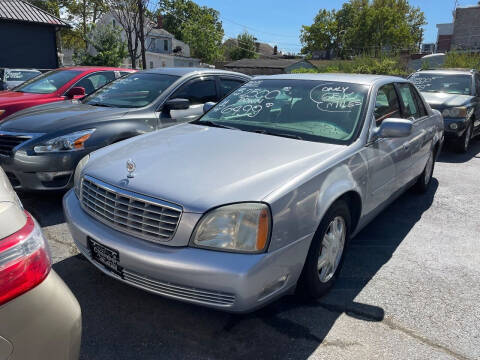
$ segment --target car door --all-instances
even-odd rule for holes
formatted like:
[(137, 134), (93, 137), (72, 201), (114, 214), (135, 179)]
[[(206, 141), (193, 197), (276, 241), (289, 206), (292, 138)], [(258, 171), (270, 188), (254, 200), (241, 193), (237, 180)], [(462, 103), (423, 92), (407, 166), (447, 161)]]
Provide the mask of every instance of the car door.
[(403, 186), (421, 174), (425, 166), (432, 147), (432, 143), (434, 135), (434, 121), (428, 114), (422, 99), (413, 85), (409, 83), (396, 83), (400, 99), (400, 103), (402, 112), (402, 118), (413, 121), (412, 133), (405, 141), (404, 145), (409, 157), (402, 167), (398, 176), (399, 186)]
[(475, 89), (474, 108), (475, 106), (474, 113), (474, 126), (475, 134), (479, 134), (480, 132), (480, 75), (479, 73), (475, 73)]
[(85, 76), (75, 83), (72, 87), (81, 87), (85, 89), (85, 95), (89, 95), (101, 87), (107, 84), (112, 81), (116, 78), (114, 71), (100, 71), (102, 72), (97, 72), (89, 74)]
[(224, 98), (231, 93), (248, 81), (249, 80), (239, 78), (235, 78), (231, 77), (221, 76), (219, 79), (220, 96), (220, 100)]
[(168, 126), (177, 123), (187, 122), (195, 120), (203, 114), (203, 105), (207, 102), (217, 102), (219, 98), (217, 90), (217, 84), (214, 76), (203, 76), (191, 80), (184, 84), (169, 97), (169, 99), (174, 99), (178, 98), (187, 99), (190, 101), (190, 105), (188, 109), (184, 110), (169, 110), (161, 112), (160, 119), (161, 127)]
[[(372, 138), (366, 145), (362, 151), (362, 155), (367, 164), (368, 168), (367, 200), (365, 204), (365, 210), (366, 214), (374, 212), (384, 203), (387, 201), (398, 188), (396, 177), (402, 162), (406, 156), (404, 146), (405, 138)], [(381, 125), (384, 120), (391, 118), (401, 118), (401, 112), (397, 92), (393, 83), (389, 83), (380, 87), (377, 92), (374, 113), (371, 123), (370, 129), (373, 130)]]

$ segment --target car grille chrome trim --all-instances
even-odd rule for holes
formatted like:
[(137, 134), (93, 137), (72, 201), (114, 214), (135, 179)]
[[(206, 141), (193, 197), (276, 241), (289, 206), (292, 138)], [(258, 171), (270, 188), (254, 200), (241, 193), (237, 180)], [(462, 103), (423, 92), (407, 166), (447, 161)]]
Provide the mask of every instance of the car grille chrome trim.
[(0, 131), (0, 154), (9, 156), (20, 146), (34, 137), (32, 134), (15, 133), (13, 132)]
[(235, 300), (235, 296), (231, 294), (210, 291), (202, 289), (192, 288), (159, 281), (134, 272), (123, 269), (123, 273), (125, 281), (158, 294), (201, 303), (218, 306), (230, 306), (234, 304)]
[(145, 240), (159, 243), (171, 240), (176, 232), (183, 211), (180, 206), (115, 187), (89, 176), (85, 176), (82, 181), (80, 199), (82, 207), (88, 214), (107, 225), (117, 230)]

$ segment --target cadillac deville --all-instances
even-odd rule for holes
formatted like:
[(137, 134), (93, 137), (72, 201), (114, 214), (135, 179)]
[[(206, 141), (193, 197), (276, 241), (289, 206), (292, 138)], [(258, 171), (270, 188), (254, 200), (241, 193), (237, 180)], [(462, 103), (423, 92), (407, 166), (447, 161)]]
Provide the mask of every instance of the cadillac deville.
[(206, 114), (198, 120), (127, 140), (92, 153), (81, 160), (75, 172), (74, 188), (64, 196), (64, 211), (75, 242), (80, 250), (98, 269), (119, 280), (142, 289), (171, 298), (233, 312), (252, 311), (285, 294), (298, 290), (312, 297), (319, 297), (326, 293), (338, 276), (348, 241), (398, 195), (413, 185), (420, 191), (426, 191), (431, 181), (435, 160), (443, 142), (443, 119), (438, 111), (432, 110), (410, 82), (396, 77), (333, 74), (329, 75), (286, 75), (258, 77), (236, 90), (216, 105), (205, 104)]

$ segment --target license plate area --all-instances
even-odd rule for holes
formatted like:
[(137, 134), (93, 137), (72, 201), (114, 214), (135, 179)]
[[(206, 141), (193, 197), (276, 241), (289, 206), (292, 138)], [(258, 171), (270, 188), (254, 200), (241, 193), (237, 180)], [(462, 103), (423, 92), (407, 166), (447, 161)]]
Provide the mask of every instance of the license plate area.
[(123, 268), (119, 264), (119, 254), (118, 250), (108, 247), (89, 237), (87, 239), (89, 248), (91, 252), (92, 259), (99, 264), (109, 271), (123, 278)]

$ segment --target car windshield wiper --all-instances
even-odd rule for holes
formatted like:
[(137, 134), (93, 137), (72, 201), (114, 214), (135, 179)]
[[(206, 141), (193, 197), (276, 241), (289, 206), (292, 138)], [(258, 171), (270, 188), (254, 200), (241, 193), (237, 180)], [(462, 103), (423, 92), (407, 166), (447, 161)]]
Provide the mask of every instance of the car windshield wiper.
[(92, 102), (90, 103), (86, 103), (93, 106), (106, 107), (112, 107), (112, 106), (107, 104), (96, 102)]
[(253, 132), (261, 134), (283, 137), (287, 138), (291, 138), (299, 140), (303, 140), (303, 138), (301, 136), (293, 134), (282, 133), (278, 133), (265, 130), (254, 130)]
[(239, 130), (238, 128), (221, 124), (214, 122), (210, 120), (207, 120), (203, 121), (195, 121), (191, 123), (196, 124), (210, 126), (215, 127), (228, 129), (233, 130)]

